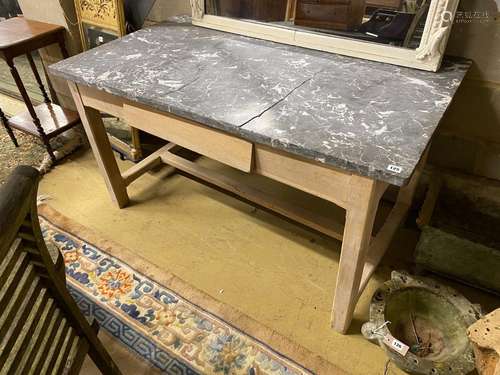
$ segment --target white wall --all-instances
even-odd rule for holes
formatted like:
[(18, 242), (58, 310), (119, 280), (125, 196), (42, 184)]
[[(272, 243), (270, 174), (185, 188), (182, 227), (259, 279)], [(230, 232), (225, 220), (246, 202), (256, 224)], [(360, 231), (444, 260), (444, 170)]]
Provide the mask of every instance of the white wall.
[(472, 173), (500, 180), (500, 12), (500, 0), (461, 0), (459, 11), (464, 12), (486, 12), (490, 15), (487, 19), (477, 16), (467, 23), (455, 23), (447, 49), (447, 54), (466, 57), (472, 59), (474, 64), (463, 85), (459, 91), (441, 126), (439, 136), (436, 140), (431, 155), (431, 161), (443, 166), (447, 166), (459, 169)]

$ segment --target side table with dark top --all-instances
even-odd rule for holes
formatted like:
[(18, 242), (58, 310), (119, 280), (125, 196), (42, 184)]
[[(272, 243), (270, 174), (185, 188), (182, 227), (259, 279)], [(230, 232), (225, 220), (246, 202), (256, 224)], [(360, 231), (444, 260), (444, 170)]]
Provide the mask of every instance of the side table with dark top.
[[(49, 81), (48, 84), (52, 98), (52, 102), (47, 93), (32, 57), (31, 52), (53, 44), (59, 44), (63, 58), (67, 58), (68, 54), (64, 41), (64, 27), (27, 19), (23, 17), (17, 17), (0, 22), (0, 56), (8, 65), (14, 80), (26, 105), (27, 110), (8, 119), (0, 108), (0, 119), (15, 146), (18, 147), (18, 143), (11, 128), (39, 137), (43, 142), (53, 162), (57, 160), (50, 144), (51, 139), (79, 123), (79, 116), (77, 112), (63, 108), (57, 104), (57, 99)], [(14, 62), (14, 57), (26, 55), (38, 85), (44, 98), (44, 103), (34, 106), (25, 88)]]

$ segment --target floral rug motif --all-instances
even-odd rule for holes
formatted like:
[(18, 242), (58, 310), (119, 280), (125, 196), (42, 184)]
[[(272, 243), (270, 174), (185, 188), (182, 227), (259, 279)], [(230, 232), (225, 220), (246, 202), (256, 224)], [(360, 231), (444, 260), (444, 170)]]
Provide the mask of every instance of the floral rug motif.
[(128, 347), (155, 366), (168, 374), (278, 375), (300, 375), (313, 373), (259, 340), (239, 330), (229, 323), (184, 298), (177, 293), (147, 277), (120, 260), (76, 235), (67, 232), (40, 216), (40, 222), (45, 239), (49, 247), (55, 246), (63, 254), (66, 270), (68, 287), (80, 308), (85, 314), (94, 316), (102, 327)]

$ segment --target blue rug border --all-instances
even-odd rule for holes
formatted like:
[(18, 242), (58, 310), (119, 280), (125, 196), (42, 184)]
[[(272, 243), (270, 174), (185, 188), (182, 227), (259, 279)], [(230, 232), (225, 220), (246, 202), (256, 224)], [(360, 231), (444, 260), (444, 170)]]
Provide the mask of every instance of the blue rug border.
[[(220, 320), (238, 332), (251, 338), (272, 352), (276, 353), (279, 356), (286, 359), (304, 371), (314, 375), (314, 371), (304, 366), (288, 356), (275, 349), (266, 343), (235, 326), (221, 317), (207, 310), (203, 307), (191, 301), (180, 293), (176, 291), (171, 291), (173, 293), (205, 313)], [(61, 231), (69, 234), (83, 242), (88, 244), (113, 258), (116, 258), (91, 242), (65, 229), (54, 223), (43, 214), (38, 213), (39, 216)], [(118, 258), (121, 263), (122, 263), (135, 270), (135, 268), (128, 263)], [(151, 279), (152, 281), (166, 289), (170, 290), (168, 287), (156, 281)], [(138, 272), (146, 278), (149, 279), (151, 278), (139, 272)]]
[[(99, 324), (100, 328), (104, 328), (108, 333), (120, 341), (127, 348), (134, 351), (137, 355), (146, 360), (154, 366), (167, 374), (176, 375), (204, 375), (199, 372), (177, 357), (158, 347), (158, 345), (135, 329), (107, 309), (96, 303), (83, 292), (69, 283), (67, 285), (70, 293), (82, 313), (91, 318), (95, 318)], [(137, 346), (126, 340), (126, 336), (122, 334), (126, 329), (130, 332), (134, 332), (136, 342), (139, 339), (147, 343), (152, 350), (149, 351), (149, 355), (143, 351)], [(158, 353), (168, 358), (166, 362), (154, 359), (159, 356), (154, 353)], [(182, 372), (177, 371), (179, 364), (183, 365), (181, 369)], [(177, 367), (175, 372), (169, 372), (173, 367)], [(118, 323), (118, 328), (115, 323)]]

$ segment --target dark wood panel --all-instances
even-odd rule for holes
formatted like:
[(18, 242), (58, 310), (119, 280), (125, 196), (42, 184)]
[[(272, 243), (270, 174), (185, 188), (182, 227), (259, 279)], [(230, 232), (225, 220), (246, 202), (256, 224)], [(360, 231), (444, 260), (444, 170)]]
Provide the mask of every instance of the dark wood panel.
[(365, 9), (365, 0), (298, 0), (296, 11), (295, 24), (301, 26), (339, 30), (353, 30), (361, 24)]
[(215, 4), (218, 11), (218, 15), (226, 17), (237, 18), (243, 18), (268, 22), (275, 21), (284, 21), (286, 12), (287, 0), (219, 0), (215, 2)]
[(268, 22), (275, 21), (284, 21), (286, 12), (287, 0), (242, 0), (242, 17), (250, 19)]
[(395, 10), (399, 10), (401, 8), (402, 0), (367, 0), (366, 5), (367, 7), (378, 8), (386, 8)]

